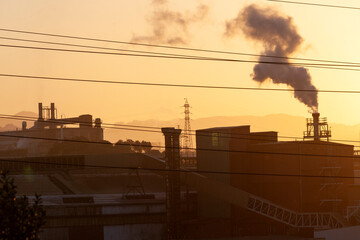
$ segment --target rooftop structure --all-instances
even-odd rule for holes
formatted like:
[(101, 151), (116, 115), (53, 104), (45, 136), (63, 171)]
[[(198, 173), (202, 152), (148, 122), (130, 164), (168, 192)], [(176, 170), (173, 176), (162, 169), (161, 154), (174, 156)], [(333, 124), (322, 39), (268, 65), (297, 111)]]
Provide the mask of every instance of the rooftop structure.
[(330, 131), (328, 126), (327, 119), (328, 118), (320, 118), (320, 113), (314, 113), (312, 114), (313, 118), (308, 118), (307, 121), (307, 129), (304, 133), (304, 139), (311, 139), (315, 141), (319, 141), (322, 139), (326, 139), (328, 142), (331, 136), (331, 129)]
[(43, 106), (41, 102), (38, 105), (38, 119), (34, 122), (34, 126), (28, 128), (26, 122), (23, 122), (21, 130), (14, 131), (2, 132), (0, 139), (0, 156), (8, 156), (12, 155), (17, 156), (44, 156), (48, 155), (50, 150), (54, 145), (54, 143), (58, 143), (62, 140), (73, 140), (94, 141), (99, 142), (103, 141), (103, 129), (101, 126), (101, 119), (97, 118), (93, 121), (92, 115), (86, 114), (70, 118), (57, 118), (55, 104), (52, 102), (50, 107)]

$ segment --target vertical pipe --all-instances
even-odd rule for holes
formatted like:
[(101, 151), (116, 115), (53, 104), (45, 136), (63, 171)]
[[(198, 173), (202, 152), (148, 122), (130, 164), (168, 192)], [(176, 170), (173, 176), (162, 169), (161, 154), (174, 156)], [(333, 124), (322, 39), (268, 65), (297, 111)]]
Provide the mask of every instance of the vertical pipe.
[(60, 132), (61, 130), (60, 135), (60, 139), (63, 140), (64, 140), (63, 126), (63, 124), (60, 125), (61, 129)]
[(181, 233), (180, 223), (181, 219), (181, 199), (180, 176), (180, 172), (177, 170), (180, 170), (180, 144), (179, 140), (181, 131), (180, 129), (170, 128), (162, 128), (162, 131), (165, 137), (165, 151), (166, 167), (169, 171), (167, 172), (166, 181), (166, 195), (167, 217), (167, 239), (177, 239), (180, 237)]
[(319, 118), (320, 114), (318, 113), (313, 113), (312, 116), (313, 116), (314, 132), (314, 141), (318, 141), (320, 140), (319, 133)]
[(51, 120), (53, 120), (55, 119), (55, 104), (53, 103), (51, 103), (51, 118), (50, 116)]
[(28, 122), (24, 121), (22, 123), (22, 129), (23, 131), (27, 129), (27, 123)]
[(42, 102), (38, 103), (38, 120), (43, 120), (43, 112), (42, 103), (40, 103)]

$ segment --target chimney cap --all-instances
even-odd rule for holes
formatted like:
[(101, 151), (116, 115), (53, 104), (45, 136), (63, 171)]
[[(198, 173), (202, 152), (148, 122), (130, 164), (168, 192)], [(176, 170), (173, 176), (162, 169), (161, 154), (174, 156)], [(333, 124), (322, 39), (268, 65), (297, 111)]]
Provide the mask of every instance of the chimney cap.
[(320, 115), (320, 113), (316, 112), (312, 113), (312, 116), (315, 117), (319, 117)]
[(179, 134), (181, 133), (181, 129), (176, 129), (172, 127), (164, 127), (166, 128), (161, 128), (161, 129), (164, 134), (168, 134), (170, 133), (175, 134)]

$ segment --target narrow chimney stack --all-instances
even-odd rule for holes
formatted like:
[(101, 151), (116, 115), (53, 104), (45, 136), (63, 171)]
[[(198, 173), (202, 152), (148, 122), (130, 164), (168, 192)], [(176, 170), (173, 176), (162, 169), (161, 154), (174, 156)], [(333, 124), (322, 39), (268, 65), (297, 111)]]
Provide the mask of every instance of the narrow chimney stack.
[(27, 123), (28, 122), (24, 121), (22, 123), (22, 129), (24, 132), (27, 128)]
[(39, 121), (43, 120), (43, 109), (41, 101), (39, 104), (38, 102), (38, 119)]
[(318, 141), (320, 140), (319, 133), (319, 119), (320, 113), (313, 113), (312, 116), (313, 116), (314, 132), (314, 141)]
[(55, 118), (55, 104), (53, 103), (51, 103), (51, 120), (54, 120)]

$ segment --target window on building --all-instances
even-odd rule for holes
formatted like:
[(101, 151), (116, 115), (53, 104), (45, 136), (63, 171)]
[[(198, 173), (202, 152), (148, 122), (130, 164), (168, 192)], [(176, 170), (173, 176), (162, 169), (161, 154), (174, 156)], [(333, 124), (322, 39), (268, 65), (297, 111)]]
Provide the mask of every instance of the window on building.
[(212, 133), (212, 146), (219, 146), (219, 133)]

